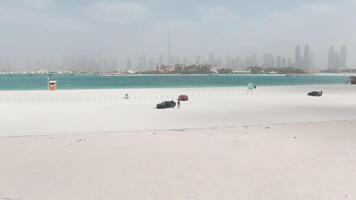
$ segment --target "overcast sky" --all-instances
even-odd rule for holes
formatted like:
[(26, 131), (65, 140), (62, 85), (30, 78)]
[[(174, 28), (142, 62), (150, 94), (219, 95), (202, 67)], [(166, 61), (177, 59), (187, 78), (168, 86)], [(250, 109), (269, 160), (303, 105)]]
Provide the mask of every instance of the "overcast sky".
[(295, 46), (309, 44), (314, 55), (316, 65), (325, 67), (328, 47), (333, 44), (337, 49), (346, 44), (349, 51), (349, 65), (356, 66), (356, 59), (352, 55), (356, 45), (356, 0), (248, 0), (125, 0), (0, 0), (0, 58), (6, 58), (16, 60), (25, 60), (29, 57), (50, 60), (60, 60), (62, 56), (97, 56), (127, 58), (145, 54), (156, 57), (161, 53), (166, 53), (168, 29), (171, 33), (172, 43), (172, 54), (179, 56), (185, 56), (206, 55), (213, 52), (216, 56), (235, 55), (245, 56), (256, 53), (261, 57), (264, 52), (293, 57)]

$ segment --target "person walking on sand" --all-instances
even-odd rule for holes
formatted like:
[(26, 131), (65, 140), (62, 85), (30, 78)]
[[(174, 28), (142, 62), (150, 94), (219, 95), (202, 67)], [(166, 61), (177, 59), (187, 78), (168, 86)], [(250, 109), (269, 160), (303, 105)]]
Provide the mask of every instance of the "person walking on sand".
[(180, 109), (180, 103), (181, 105), (180, 99), (178, 99), (178, 109)]

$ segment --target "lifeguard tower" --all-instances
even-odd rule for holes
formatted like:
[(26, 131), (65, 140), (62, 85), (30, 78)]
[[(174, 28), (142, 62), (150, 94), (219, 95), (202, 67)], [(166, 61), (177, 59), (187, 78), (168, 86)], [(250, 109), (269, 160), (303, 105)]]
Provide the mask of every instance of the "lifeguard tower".
[(52, 91), (56, 91), (57, 89), (57, 81), (49, 81), (48, 85), (49, 83), (49, 90)]

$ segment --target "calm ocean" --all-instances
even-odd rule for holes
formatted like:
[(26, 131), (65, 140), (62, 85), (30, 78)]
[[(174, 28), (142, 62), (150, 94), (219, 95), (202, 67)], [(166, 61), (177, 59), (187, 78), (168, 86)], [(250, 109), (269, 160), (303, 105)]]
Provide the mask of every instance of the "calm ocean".
[[(68, 75), (52, 75), (50, 80), (56, 80), (58, 83), (58, 89), (66, 90), (73, 89), (103, 89), (126, 88), (174, 88), (197, 87), (223, 87), (246, 86), (249, 82), (253, 82), (258, 86), (310, 85), (321, 84), (345, 84), (346, 76), (293, 76), (289, 77), (285, 76), (257, 75), (220, 75), (164, 75), (120, 76), (106, 76), (84, 75), (76, 75), (72, 76)], [(11, 75), (0, 75), (0, 90), (47, 90), (47, 75)]]

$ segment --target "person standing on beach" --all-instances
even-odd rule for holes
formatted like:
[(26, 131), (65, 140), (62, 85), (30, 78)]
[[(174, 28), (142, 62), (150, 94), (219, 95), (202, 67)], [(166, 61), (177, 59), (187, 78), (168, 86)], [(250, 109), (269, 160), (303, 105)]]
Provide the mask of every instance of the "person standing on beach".
[(178, 109), (180, 109), (180, 103), (181, 103), (179, 98), (178, 101)]

